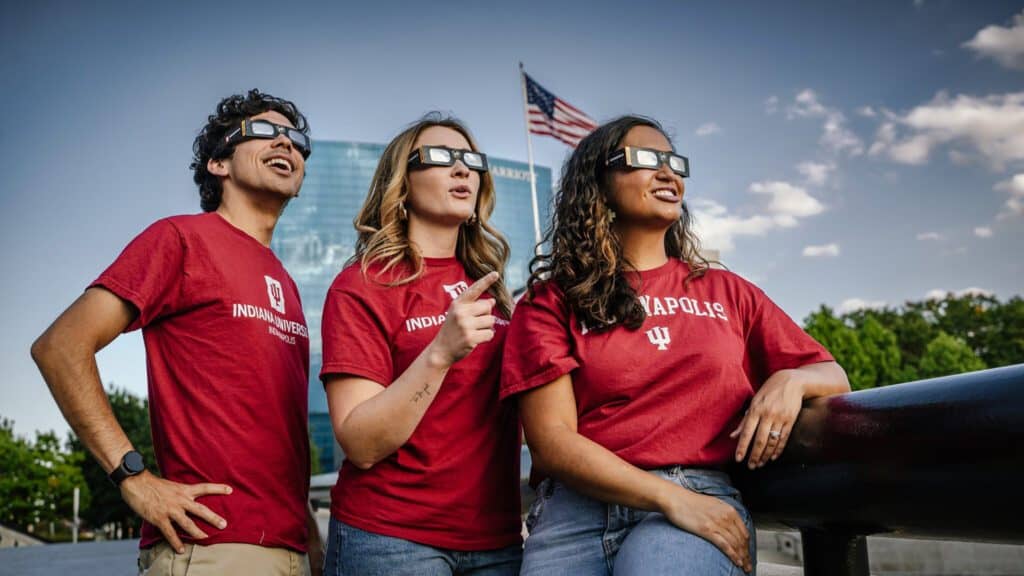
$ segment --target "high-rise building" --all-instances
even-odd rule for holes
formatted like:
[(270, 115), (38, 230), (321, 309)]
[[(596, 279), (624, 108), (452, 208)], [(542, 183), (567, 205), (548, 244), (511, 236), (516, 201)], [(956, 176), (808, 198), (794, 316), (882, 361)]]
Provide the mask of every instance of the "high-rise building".
[[(320, 333), (322, 307), (328, 287), (354, 252), (356, 237), (353, 221), (362, 205), (374, 172), (384, 149), (382, 144), (330, 141), (316, 141), (315, 151), (306, 164), (306, 177), (299, 197), (291, 202), (277, 225), (271, 246), (298, 285), (309, 330), (311, 355), (309, 398), (311, 437), (318, 451), (321, 471), (328, 472), (339, 468), (342, 456), (336, 444), (327, 409), (326, 395), (318, 377), (322, 361)], [(511, 244), (511, 257), (506, 270), (506, 281), (510, 291), (525, 285), (528, 275), (528, 266), (534, 250), (534, 229), (528, 166), (524, 163), (488, 157), (496, 192), (496, 208), (491, 220)], [(552, 197), (551, 170), (546, 167), (534, 166), (541, 226), (547, 223)]]

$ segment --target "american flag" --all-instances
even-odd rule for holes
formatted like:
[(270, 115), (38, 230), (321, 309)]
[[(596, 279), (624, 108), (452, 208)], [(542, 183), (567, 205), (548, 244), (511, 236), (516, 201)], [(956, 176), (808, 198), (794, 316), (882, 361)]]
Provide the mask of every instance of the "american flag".
[(597, 128), (597, 123), (585, 114), (545, 89), (524, 72), (524, 76), (526, 85), (529, 131), (534, 134), (549, 135), (575, 148), (580, 140), (592, 131)]

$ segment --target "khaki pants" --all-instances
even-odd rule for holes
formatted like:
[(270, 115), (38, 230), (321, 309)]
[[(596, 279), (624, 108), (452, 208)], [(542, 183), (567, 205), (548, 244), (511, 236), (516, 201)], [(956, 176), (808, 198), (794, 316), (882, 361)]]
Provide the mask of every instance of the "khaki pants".
[(164, 541), (150, 548), (139, 550), (139, 576), (218, 576), (231, 575), (254, 576), (309, 576), (310, 572), (307, 556), (285, 548), (272, 548), (249, 544), (225, 543), (206, 546), (185, 544), (185, 554), (177, 555)]

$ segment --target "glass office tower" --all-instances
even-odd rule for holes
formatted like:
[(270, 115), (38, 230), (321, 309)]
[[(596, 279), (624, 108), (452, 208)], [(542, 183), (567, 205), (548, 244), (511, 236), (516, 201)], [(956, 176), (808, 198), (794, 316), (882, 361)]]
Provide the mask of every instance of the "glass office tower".
[[(289, 204), (275, 231), (272, 248), (298, 285), (309, 330), (311, 355), (309, 396), (310, 428), (313, 442), (318, 449), (321, 472), (334, 471), (340, 466), (342, 455), (336, 444), (327, 411), (326, 397), (318, 377), (322, 358), (320, 335), (322, 308), (328, 287), (354, 252), (356, 235), (352, 222), (361, 207), (384, 146), (380, 144), (332, 141), (317, 141), (306, 167), (306, 177), (299, 197)], [(507, 284), (511, 291), (524, 286), (528, 275), (528, 265), (534, 249), (534, 231), (528, 166), (524, 163), (488, 157), (496, 191), (496, 208), (491, 223), (505, 235), (511, 246), (511, 257), (506, 272)], [(535, 166), (538, 202), (542, 230), (547, 222), (552, 199), (551, 169)]]

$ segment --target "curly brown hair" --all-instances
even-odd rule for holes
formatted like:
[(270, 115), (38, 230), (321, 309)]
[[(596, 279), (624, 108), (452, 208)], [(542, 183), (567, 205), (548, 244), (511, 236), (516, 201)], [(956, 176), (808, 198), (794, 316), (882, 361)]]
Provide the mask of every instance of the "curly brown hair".
[(193, 144), (193, 159), (189, 167), (194, 172), (193, 179), (199, 188), (201, 207), (204, 212), (216, 211), (221, 202), (223, 193), (221, 177), (212, 174), (207, 170), (208, 160), (231, 157), (236, 144), (220, 147), (227, 132), (237, 127), (241, 120), (269, 111), (279, 112), (289, 120), (296, 129), (308, 135), (309, 129), (306, 117), (299, 111), (295, 104), (290, 101), (261, 92), (257, 89), (251, 89), (245, 95), (237, 94), (222, 99), (216, 109), (216, 113), (208, 116), (207, 122), (196, 137)]
[[(419, 135), (427, 128), (437, 126), (449, 128), (464, 136), (474, 151), (480, 150), (464, 123), (455, 118), (433, 111), (405, 129), (388, 144), (375, 171), (365, 203), (354, 221), (358, 236), (354, 255), (349, 262), (360, 262), (364, 275), (373, 263), (383, 264), (376, 278), (379, 282), (383, 274), (402, 263), (407, 264), (412, 271), (396, 281), (383, 282), (390, 286), (406, 284), (420, 277), (423, 272), (423, 260), (408, 238), (408, 222), (405, 216), (405, 204), (409, 193), (408, 158)], [(488, 222), (496, 205), (493, 180), (489, 172), (481, 173), (475, 223), (460, 226), (456, 248), (456, 256), (470, 278), (477, 280), (492, 271), (498, 271), (501, 275), (487, 291), (495, 298), (498, 307), (507, 317), (511, 312), (511, 299), (505, 285), (504, 271), (510, 252), (508, 241)]]
[[(562, 291), (569, 306), (579, 320), (592, 330), (601, 332), (622, 324), (631, 330), (639, 329), (647, 315), (626, 273), (634, 268), (624, 256), (620, 240), (612, 226), (613, 213), (609, 205), (610, 190), (610, 174), (606, 164), (608, 154), (617, 149), (632, 127), (643, 126), (654, 128), (671, 140), (658, 122), (642, 116), (626, 115), (605, 123), (582, 140), (564, 165), (551, 222), (542, 243), (548, 245), (550, 251), (538, 253), (530, 263), (529, 293), (532, 299), (537, 283), (551, 281)], [(681, 218), (667, 230), (664, 241), (667, 256), (683, 259), (691, 268), (686, 282), (704, 275), (711, 263), (700, 254), (700, 242), (692, 228), (691, 212), (683, 201)]]

